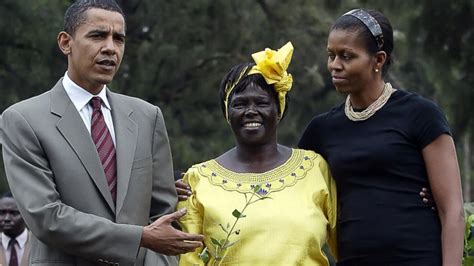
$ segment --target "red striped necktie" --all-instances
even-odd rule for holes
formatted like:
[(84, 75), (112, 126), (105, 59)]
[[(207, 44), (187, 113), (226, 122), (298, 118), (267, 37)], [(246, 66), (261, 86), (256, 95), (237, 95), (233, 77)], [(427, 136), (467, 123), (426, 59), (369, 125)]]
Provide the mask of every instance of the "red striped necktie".
[(16, 249), (15, 247), (18, 242), (17, 241), (15, 238), (11, 238), (9, 242), (8, 246), (10, 249), (10, 255), (9, 266), (18, 266), (18, 258), (17, 254)]
[(103, 114), (101, 109), (102, 101), (100, 97), (93, 97), (90, 102), (93, 109), (92, 117), (91, 122), (91, 133), (92, 139), (97, 149), (104, 171), (107, 180), (108, 186), (112, 196), (114, 203), (116, 202), (116, 193), (117, 189), (116, 172), (117, 171), (116, 164), (116, 154), (114, 144), (110, 133), (105, 122)]

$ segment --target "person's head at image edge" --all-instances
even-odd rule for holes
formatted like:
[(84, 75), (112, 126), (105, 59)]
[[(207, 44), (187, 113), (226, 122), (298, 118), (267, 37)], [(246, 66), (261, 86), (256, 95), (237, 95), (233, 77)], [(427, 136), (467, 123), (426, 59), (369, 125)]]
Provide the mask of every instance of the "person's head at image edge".
[(6, 192), (0, 199), (0, 228), (4, 234), (11, 238), (15, 238), (22, 234), (26, 228), (25, 223), (19, 211), (15, 200), (10, 192)]
[(114, 0), (78, 0), (71, 5), (66, 11), (64, 19), (64, 30), (59, 33), (57, 39), (60, 50), (68, 57), (68, 65), (67, 69), (69, 77), (77, 84), (91, 93), (96, 94), (101, 91), (104, 85), (110, 83), (118, 70), (122, 60), (125, 47), (125, 32), (126, 28), (124, 14), (122, 10)]

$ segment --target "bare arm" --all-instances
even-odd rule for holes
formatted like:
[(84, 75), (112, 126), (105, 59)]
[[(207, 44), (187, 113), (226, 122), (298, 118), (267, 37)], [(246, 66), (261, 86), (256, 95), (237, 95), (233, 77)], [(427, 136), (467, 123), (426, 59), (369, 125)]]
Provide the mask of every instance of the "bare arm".
[(442, 245), (443, 265), (447, 266), (454, 265), (461, 265), (463, 251), (464, 219), (463, 202), (461, 189), (460, 176), (455, 147), (451, 136), (443, 134), (425, 147), (422, 151), (423, 156), (426, 166), (430, 184), (437, 207), (441, 222), (442, 228)]

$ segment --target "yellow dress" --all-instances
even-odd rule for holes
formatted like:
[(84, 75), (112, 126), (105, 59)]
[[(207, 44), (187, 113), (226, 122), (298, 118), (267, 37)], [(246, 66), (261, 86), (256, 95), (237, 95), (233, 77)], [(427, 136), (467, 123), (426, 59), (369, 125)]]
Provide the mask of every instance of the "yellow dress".
[[(234, 245), (228, 248), (225, 256), (219, 265), (329, 265), (322, 248), (327, 241), (333, 255), (336, 249), (336, 237), (335, 233), (337, 214), (336, 189), (326, 161), (320, 155), (310, 151), (293, 149), (291, 156), (284, 164), (272, 170), (262, 173), (235, 173), (223, 167), (213, 160), (195, 165), (189, 169), (184, 177), (184, 181), (190, 185), (193, 195), (186, 201), (180, 202), (178, 208), (186, 207), (189, 211), (180, 221), (184, 231), (203, 234), (205, 238), (204, 244), (212, 252), (216, 249), (211, 239), (226, 239), (226, 234), (219, 224), (226, 228), (232, 227), (236, 219), (232, 213), (236, 208), (240, 212), (253, 193), (253, 199), (269, 197), (249, 205), (243, 213), (246, 217), (239, 219), (234, 230), (240, 233), (230, 235), (230, 242), (237, 241)], [(194, 252), (185, 254), (180, 257), (180, 265), (205, 265), (198, 255), (202, 248)], [(260, 186), (259, 192), (254, 193), (255, 186)], [(213, 258), (207, 265), (213, 265)]]

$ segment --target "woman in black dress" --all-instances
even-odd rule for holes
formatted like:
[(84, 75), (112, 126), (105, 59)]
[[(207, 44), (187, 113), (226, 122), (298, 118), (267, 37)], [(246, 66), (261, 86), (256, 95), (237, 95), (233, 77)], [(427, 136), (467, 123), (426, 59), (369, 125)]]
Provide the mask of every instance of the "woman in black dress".
[[(385, 82), (384, 77), (390, 65), (393, 46), (393, 32), (389, 20), (378, 11), (355, 9), (337, 19), (330, 32), (328, 40), (328, 68), (337, 91), (348, 95), (345, 103), (315, 117), (307, 127), (299, 143), (300, 148), (314, 150), (327, 160), (337, 185), (339, 206), (338, 235), (339, 265), (394, 265), (398, 266), (441, 265), (461, 265), (463, 245), (464, 219), (460, 179), (455, 149), (448, 124), (442, 112), (434, 103), (415, 94), (398, 89)], [(431, 188), (438, 210), (434, 212), (420, 201), (417, 194), (423, 186)]]

